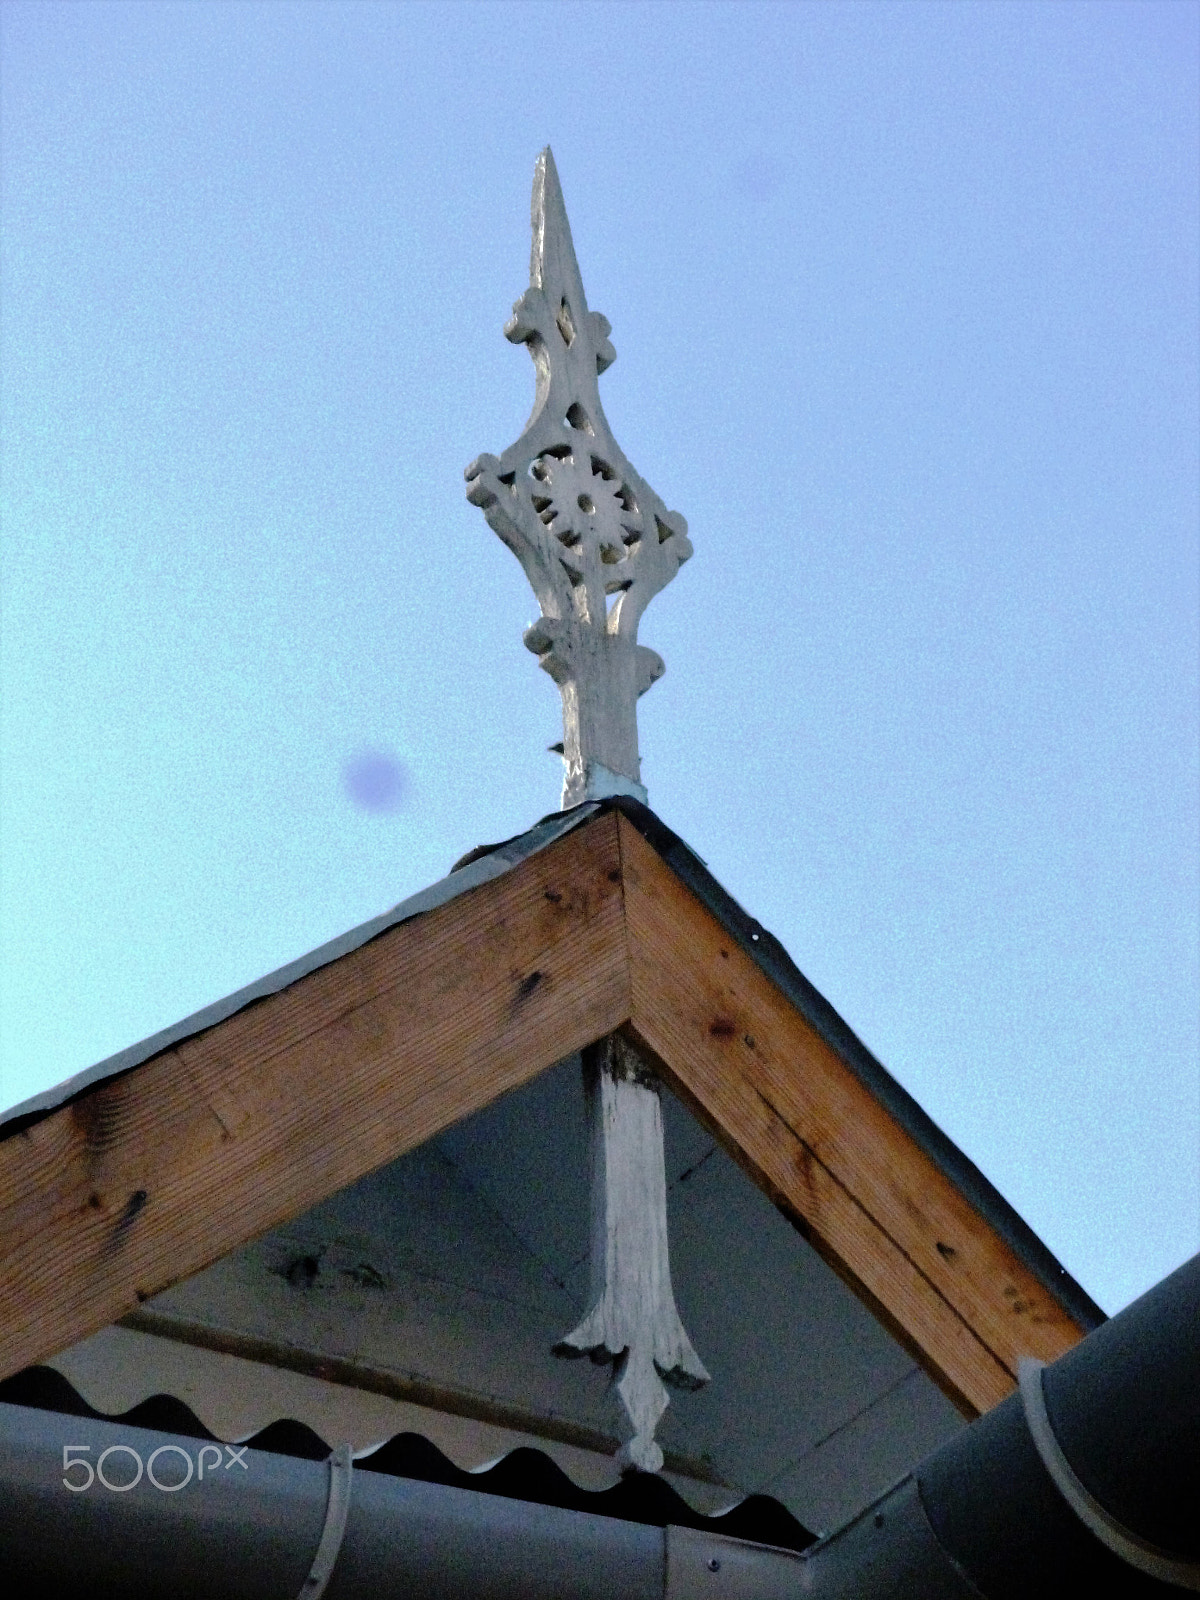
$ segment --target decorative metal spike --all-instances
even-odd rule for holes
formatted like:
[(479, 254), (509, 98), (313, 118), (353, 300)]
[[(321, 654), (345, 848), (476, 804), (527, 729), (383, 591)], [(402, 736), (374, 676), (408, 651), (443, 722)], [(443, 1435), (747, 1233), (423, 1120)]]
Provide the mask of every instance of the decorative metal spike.
[(684, 1330), (675, 1302), (669, 1266), (662, 1117), (658, 1086), (630, 1044), (619, 1035), (611, 1035), (583, 1053), (591, 1130), (591, 1183), (592, 1209), (591, 1310), (555, 1349), (562, 1356), (590, 1355), (593, 1360), (613, 1363), (616, 1386), (633, 1433), (618, 1455), (622, 1465), (652, 1472), (662, 1469), (664, 1455), (653, 1434), (670, 1401), (664, 1382), (694, 1390), (710, 1378)]
[(598, 377), (615, 358), (607, 319), (588, 309), (553, 156), (547, 147), (537, 161), (533, 188), (531, 282), (504, 330), (510, 341), (527, 345), (536, 369), (534, 410), (520, 438), (500, 456), (482, 455), (467, 468), (468, 497), (521, 562), (541, 607), (541, 619), (525, 632), (524, 640), (559, 686), (563, 702), (565, 771), (562, 806), (621, 792), (647, 798), (641, 782), (635, 702), (665, 670), (658, 655), (637, 643), (638, 624), (647, 604), (692, 553), (684, 518), (669, 510), (633, 468), (616, 443), (600, 403)]

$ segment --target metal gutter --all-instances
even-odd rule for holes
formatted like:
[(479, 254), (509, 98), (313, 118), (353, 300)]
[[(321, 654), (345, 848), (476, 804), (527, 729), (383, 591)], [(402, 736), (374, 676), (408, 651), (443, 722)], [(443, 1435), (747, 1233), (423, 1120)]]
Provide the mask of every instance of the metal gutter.
[(1200, 1255), (1036, 1376), (1038, 1399), (1017, 1393), (947, 1443), (846, 1527), (802, 1553), (727, 1537), (709, 1527), (660, 1526), (369, 1469), (371, 1456), (352, 1467), (346, 1450), (329, 1460), (210, 1442), (192, 1432), (166, 1431), (28, 1405), (0, 1403), (0, 1560), (13, 1592), (27, 1597), (84, 1595), (116, 1600), (282, 1600), (366, 1594), (437, 1600), (968, 1600), (1047, 1600), (1109, 1593), (1136, 1600), (1200, 1590)]
[[(322, 1540), (331, 1476), (326, 1464), (260, 1450), (227, 1464), (222, 1449), (171, 1434), (0, 1404), (6, 1478), (0, 1506), (0, 1548), (12, 1593), (40, 1596), (94, 1595), (119, 1600), (288, 1600), (301, 1594)], [(356, 1471), (346, 1526), (327, 1596), (416, 1594), (427, 1600), (578, 1594), (581, 1600), (648, 1600), (661, 1595), (662, 1531), (456, 1489)], [(143, 1468), (153, 1460), (156, 1479), (178, 1489), (154, 1487)], [(112, 1488), (88, 1479), (97, 1464)], [(78, 1463), (64, 1475), (64, 1459)]]
[(322, 1462), (261, 1451), (231, 1449), (184, 1436), (0, 1403), (4, 1491), (0, 1499), (0, 1554), (8, 1588), (29, 1600), (87, 1595), (102, 1600), (286, 1600), (323, 1593), (331, 1600), (364, 1594), (433, 1600), (724, 1600), (801, 1594), (798, 1554), (694, 1529), (659, 1527), (348, 1467), (348, 1457)]
[(1200, 1261), (1198, 1255), (1047, 1368), (1025, 1367), (1021, 1390), (956, 1436), (841, 1530), (813, 1546), (802, 1558), (808, 1593), (823, 1600), (1047, 1600), (1113, 1594), (1131, 1600), (1200, 1591)]

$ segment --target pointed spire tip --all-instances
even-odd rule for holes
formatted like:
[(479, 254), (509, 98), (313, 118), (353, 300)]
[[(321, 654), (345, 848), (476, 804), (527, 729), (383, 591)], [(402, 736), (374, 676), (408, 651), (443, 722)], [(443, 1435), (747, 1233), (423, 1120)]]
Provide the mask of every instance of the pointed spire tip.
[(532, 225), (531, 285), (542, 288), (547, 279), (565, 276), (571, 288), (578, 288), (577, 296), (583, 308), (583, 292), (560, 181), (551, 147), (547, 144), (536, 159), (532, 193), (531, 216)]

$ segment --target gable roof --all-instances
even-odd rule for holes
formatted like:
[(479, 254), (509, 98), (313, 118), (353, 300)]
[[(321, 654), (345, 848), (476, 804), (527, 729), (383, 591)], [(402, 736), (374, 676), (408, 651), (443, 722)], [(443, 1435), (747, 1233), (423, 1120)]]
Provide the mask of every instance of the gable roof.
[(481, 855), (392, 912), (122, 1055), (12, 1112), (0, 1132), (0, 1295), (24, 1311), (0, 1333), (0, 1376), (37, 1361), (130, 1312), (141, 1302), (429, 1138), (605, 1034), (623, 1028), (656, 1063), (665, 1080), (968, 1415), (988, 1409), (1013, 1389), (1020, 1356), (1052, 1361), (1104, 1317), (1000, 1196), (878, 1063), (766, 932), (733, 902), (685, 845), (642, 805), (623, 799), (581, 806)]

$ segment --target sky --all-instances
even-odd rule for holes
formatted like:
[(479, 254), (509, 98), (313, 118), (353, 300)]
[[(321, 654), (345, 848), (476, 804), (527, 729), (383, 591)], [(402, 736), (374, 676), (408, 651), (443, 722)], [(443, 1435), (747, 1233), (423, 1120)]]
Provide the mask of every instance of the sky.
[(1200, 1248), (1200, 820), (1197, 291), (1199, 9), (1191, 2), (449, 4), (9, 1), (0, 9), (3, 385), (0, 1105), (13, 1104), (215, 1000), (437, 880), (466, 849), (525, 830), (560, 801), (558, 693), (520, 641), (537, 608), (520, 567), (464, 497), (463, 467), (516, 439), (533, 399), (532, 365), (501, 329), (528, 280), (529, 192), (537, 152), (552, 143), (591, 307), (609, 316), (619, 359), (600, 382), (613, 432), (642, 476), (688, 519), (695, 556), (646, 612), (639, 636), (668, 666), (639, 709), (644, 778), (655, 811), (691, 845), (1107, 1311), (1113, 1312)]

